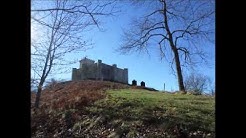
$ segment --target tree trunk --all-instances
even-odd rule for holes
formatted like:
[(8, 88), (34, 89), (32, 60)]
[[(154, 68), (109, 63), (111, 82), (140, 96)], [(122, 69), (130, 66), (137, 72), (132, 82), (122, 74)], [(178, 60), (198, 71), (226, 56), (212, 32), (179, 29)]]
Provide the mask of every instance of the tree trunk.
[(175, 57), (176, 68), (178, 80), (179, 87), (179, 91), (181, 91), (185, 93), (186, 93), (184, 85), (183, 80), (182, 72), (180, 63), (179, 54), (177, 49), (173, 49), (174, 55), (175, 56), (174, 59)]
[(41, 84), (39, 84), (38, 89), (36, 96), (35, 104), (35, 108), (39, 108), (40, 97), (41, 95), (42, 88)]
[(184, 92), (182, 93), (186, 93), (184, 85), (183, 80), (182, 72), (180, 62), (178, 50), (175, 44), (174, 45), (173, 37), (168, 24), (167, 11), (167, 7), (166, 2), (165, 0), (161, 2), (163, 2), (163, 10), (164, 22), (166, 31), (169, 37), (168, 41), (169, 41), (170, 46), (174, 54), (175, 61), (177, 74), (178, 78), (179, 91)]

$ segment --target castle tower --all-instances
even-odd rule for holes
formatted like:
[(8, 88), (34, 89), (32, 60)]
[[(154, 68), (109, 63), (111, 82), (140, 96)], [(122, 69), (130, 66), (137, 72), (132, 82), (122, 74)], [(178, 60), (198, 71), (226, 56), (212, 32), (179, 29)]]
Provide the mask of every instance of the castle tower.
[(77, 75), (77, 70), (78, 69), (74, 68), (72, 70), (72, 80), (78, 80)]
[(87, 58), (86, 57), (80, 60), (80, 68), (84, 67), (82, 66), (86, 64), (87, 65), (91, 65), (95, 63), (95, 61)]
[(126, 68), (124, 68), (124, 83), (128, 84), (128, 69)]
[(112, 74), (111, 79), (112, 81), (116, 81), (117, 77), (116, 76), (117, 70), (117, 66), (118, 65), (114, 64), (112, 66), (112, 71), (111, 76)]
[(103, 80), (102, 73), (101, 69), (102, 71), (102, 67), (101, 63), (102, 65), (102, 60), (98, 60), (97, 67), (97, 73), (96, 77), (97, 75), (96, 80)]

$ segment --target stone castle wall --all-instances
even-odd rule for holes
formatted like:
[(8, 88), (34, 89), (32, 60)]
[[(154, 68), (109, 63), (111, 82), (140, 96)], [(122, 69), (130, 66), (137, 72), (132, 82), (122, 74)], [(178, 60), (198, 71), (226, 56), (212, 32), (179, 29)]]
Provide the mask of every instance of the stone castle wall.
[(73, 68), (72, 73), (72, 80), (85, 80), (89, 79), (96, 80), (104, 80), (118, 82), (128, 84), (128, 69), (123, 69), (117, 68), (117, 66), (118, 65), (114, 64), (112, 66), (102, 63), (102, 61), (100, 59), (96, 64), (93, 60), (87, 59), (85, 58), (80, 61), (80, 67), (79, 69)]

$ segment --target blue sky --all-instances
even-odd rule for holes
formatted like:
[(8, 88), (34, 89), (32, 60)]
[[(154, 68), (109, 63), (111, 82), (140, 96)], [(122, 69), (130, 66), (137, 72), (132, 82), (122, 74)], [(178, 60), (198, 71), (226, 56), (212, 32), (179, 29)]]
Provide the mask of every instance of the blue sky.
[[(75, 54), (73, 54), (73, 58), (75, 57), (81, 59), (86, 56), (91, 59), (96, 61), (101, 58), (102, 62), (110, 65), (115, 64), (120, 68), (128, 68), (128, 82), (131, 83), (133, 79), (137, 80), (138, 84), (142, 81), (144, 81), (147, 87), (151, 87), (162, 91), (165, 83), (165, 90), (169, 91), (173, 91), (178, 90), (178, 85), (176, 77), (174, 76), (170, 67), (166, 60), (161, 60), (158, 51), (154, 49), (150, 52), (150, 55), (143, 53), (134, 53), (122, 55), (114, 50), (120, 46), (121, 40), (122, 28), (128, 26), (132, 17), (138, 16), (145, 12), (143, 9), (137, 9), (133, 7), (128, 5), (121, 6), (122, 12), (113, 17), (109, 17), (102, 20), (103, 22), (101, 26), (106, 30), (102, 32), (97, 29), (90, 31), (87, 35), (88, 38), (91, 38), (93, 43), (94, 43), (93, 48), (86, 51)], [(214, 57), (215, 53), (214, 49), (214, 44), (210, 43), (207, 49), (211, 56), (210, 62), (211, 66), (209, 67), (202, 67), (198, 70), (202, 73), (210, 77), (214, 83), (215, 73), (215, 66), (214, 68), (215, 61)], [(71, 80), (71, 72), (65, 74), (60, 74), (56, 76), (52, 76), (53, 78), (60, 79)], [(69, 69), (75, 68), (79, 68), (79, 62), (70, 66)]]

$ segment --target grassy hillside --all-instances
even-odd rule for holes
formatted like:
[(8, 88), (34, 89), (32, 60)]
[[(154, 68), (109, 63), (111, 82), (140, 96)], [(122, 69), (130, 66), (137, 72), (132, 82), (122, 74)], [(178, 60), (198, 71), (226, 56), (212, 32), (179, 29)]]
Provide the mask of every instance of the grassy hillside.
[[(107, 82), (85, 82), (69, 83), (63, 87), (60, 86), (51, 90), (46, 90), (47, 96), (42, 96), (42, 105), (41, 109), (37, 110), (32, 109), (32, 137), (38, 137), (42, 136), (47, 137), (121, 137), (176, 137), (215, 137), (215, 101), (213, 97), (176, 94), (165, 93), (143, 90), (145, 89), (134, 89), (130, 86)], [(48, 96), (57, 95), (59, 94), (60, 98), (45, 98)], [(77, 89), (68, 93), (69, 87), (73, 88), (77, 85)], [(63, 104), (58, 100), (63, 98)]]

